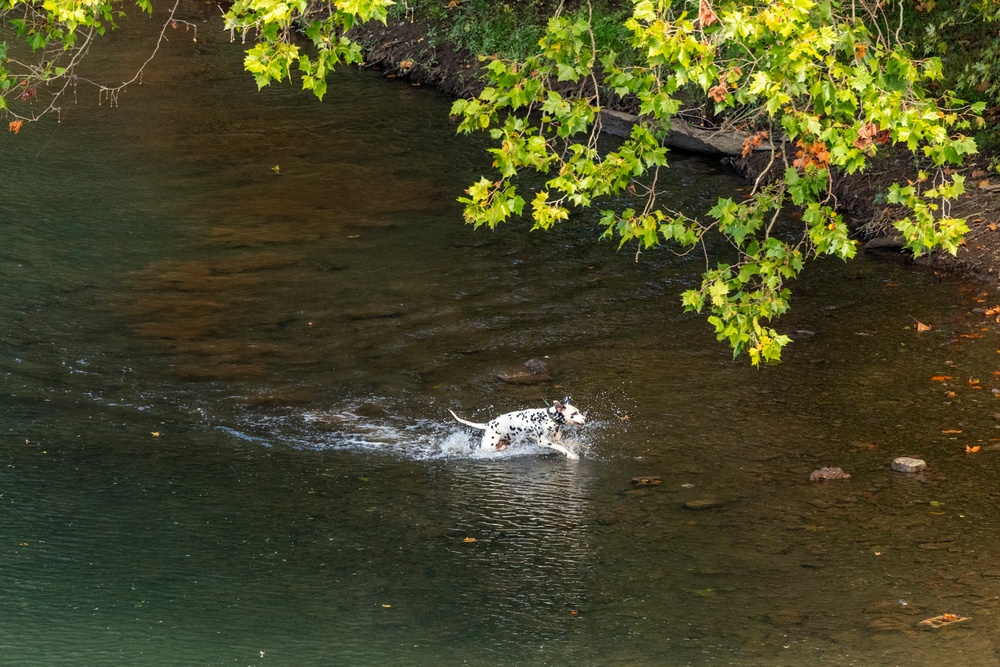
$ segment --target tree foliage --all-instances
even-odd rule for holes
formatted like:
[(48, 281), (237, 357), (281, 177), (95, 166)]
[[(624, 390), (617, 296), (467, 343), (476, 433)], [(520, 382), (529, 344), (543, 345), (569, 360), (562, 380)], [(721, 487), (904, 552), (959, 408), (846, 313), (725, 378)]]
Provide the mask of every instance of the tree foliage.
[[(301, 76), (303, 89), (310, 90), (321, 100), (325, 94), (327, 74), (337, 65), (362, 62), (361, 47), (343, 34), (357, 23), (373, 20), (385, 22), (391, 0), (341, 0), (313, 3), (308, 0), (236, 0), (224, 15), (225, 27), (234, 37), (238, 33), (244, 41), (250, 35), (256, 43), (248, 50), (244, 64), (261, 88), (271, 83), (291, 78), (294, 67)], [(301, 48), (298, 37), (306, 37), (313, 47), (311, 53)]]
[[(539, 230), (569, 220), (571, 208), (600, 206), (604, 237), (644, 250), (667, 243), (689, 248), (704, 244), (707, 234), (721, 234), (733, 247), (735, 259), (707, 263), (700, 286), (681, 295), (685, 309), (706, 313), (719, 338), (757, 363), (778, 359), (789, 339), (770, 324), (789, 308), (789, 283), (812, 257), (827, 255), (850, 259), (857, 247), (835, 205), (833, 174), (865, 171), (876, 157), (893, 150), (909, 152), (921, 167), (914, 181), (891, 186), (887, 199), (910, 212), (895, 225), (915, 254), (940, 249), (955, 253), (967, 229), (963, 220), (950, 216), (950, 203), (963, 192), (963, 178), (951, 169), (977, 150), (969, 131), (982, 119), (983, 103), (968, 104), (941, 87), (943, 42), (930, 30), (918, 58), (901, 38), (904, 16), (887, 14), (884, 2), (861, 0), (632, 0), (627, 57), (599, 44), (592, 12), (565, 13), (557, 10), (539, 39), (536, 52), (518, 61), (493, 58), (485, 67), (489, 85), (476, 98), (456, 101), (452, 109), (462, 132), (489, 131), (497, 174), (471, 185), (462, 199), (468, 223), (493, 227), (515, 216), (528, 215)], [(328, 74), (337, 64), (360, 62), (362, 50), (344, 34), (360, 21), (385, 21), (392, 0), (235, 0), (224, 15), (224, 29), (250, 43), (244, 63), (260, 87), (298, 75), (304, 88), (323, 98)], [(112, 0), (3, 0), (3, 16), (19, 38), (15, 46), (0, 42), (0, 108), (12, 116), (10, 131), (55, 109), (94, 39), (114, 26), (125, 6)], [(668, 165), (663, 141), (683, 103), (701, 99), (710, 112), (748, 131), (743, 155), (763, 151), (783, 175), (770, 183), (759, 179), (746, 199), (720, 199), (703, 220), (664, 206), (658, 184)], [(598, 150), (602, 112), (612, 97), (634, 101), (642, 117), (615, 151)], [(935, 27), (944, 30), (956, 16), (998, 17), (997, 0), (953, 0), (959, 4)], [(543, 175), (542, 187), (524, 186), (518, 179), (525, 170)], [(796, 208), (802, 226), (791, 236), (782, 216)], [(150, 0), (133, 0), (140, 11), (151, 11)], [(123, 87), (98, 87), (111, 97)], [(625, 192), (638, 204), (619, 205)], [(172, 12), (164, 28), (177, 25)]]
[[(747, 352), (753, 364), (778, 359), (789, 338), (772, 328), (770, 322), (789, 308), (789, 283), (812, 257), (829, 254), (849, 260), (857, 247), (835, 205), (832, 171), (863, 172), (874, 157), (896, 146), (918, 156), (924, 168), (915, 182), (892, 186), (889, 201), (905, 206), (910, 213), (895, 225), (915, 254), (939, 248), (955, 253), (967, 229), (963, 220), (949, 216), (949, 205), (963, 190), (963, 178), (949, 169), (977, 151), (975, 141), (964, 133), (978, 120), (984, 105), (968, 105), (950, 93), (934, 96), (928, 90), (942, 78), (941, 62), (936, 58), (915, 59), (885, 26), (887, 19), (876, 6), (805, 0), (675, 4), (666, 0), (635, 0), (633, 15), (626, 22), (637, 58), (620, 65), (618, 54), (596, 48), (587, 13), (552, 17), (537, 53), (518, 63), (495, 59), (486, 66), (489, 84), (476, 99), (455, 101), (451, 112), (460, 119), (460, 132), (488, 131), (496, 143), (491, 150), (498, 175), (474, 183), (463, 200), (467, 222), (492, 227), (524, 212), (528, 201), (516, 179), (525, 170), (540, 172), (546, 181), (529, 196), (533, 228), (544, 229), (569, 218), (570, 208), (613, 203), (625, 190), (644, 193), (643, 206), (602, 209), (603, 236), (647, 250), (665, 242), (694, 247), (712, 230), (723, 235), (736, 251), (737, 260), (707, 265), (700, 286), (682, 294), (685, 309), (707, 313), (719, 339), (729, 342), (735, 353)], [(664, 207), (657, 184), (668, 162), (662, 143), (684, 95), (694, 91), (710, 101), (716, 114), (726, 113), (758, 131), (747, 138), (744, 153), (764, 148), (783, 168), (783, 178), (767, 185), (757, 184), (746, 200), (720, 199), (703, 221)], [(611, 93), (638, 101), (642, 118), (619, 149), (604, 153), (597, 149), (601, 111)], [(780, 216), (792, 206), (801, 212), (802, 228), (793, 239), (775, 229)]]

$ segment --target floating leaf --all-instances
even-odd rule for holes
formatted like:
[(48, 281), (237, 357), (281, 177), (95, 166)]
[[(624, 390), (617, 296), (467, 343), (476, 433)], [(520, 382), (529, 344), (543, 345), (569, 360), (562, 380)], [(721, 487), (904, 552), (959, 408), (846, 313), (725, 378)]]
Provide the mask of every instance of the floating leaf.
[(941, 375), (937, 376), (932, 376), (931, 379), (933, 381), (944, 381), (953, 379), (953, 376), (945, 375)]
[(963, 432), (962, 430), (954, 429), (947, 429), (942, 431), (943, 434), (959, 434)]
[(966, 445), (965, 450), (967, 454), (975, 453), (980, 451), (982, 446), (978, 445), (969, 447), (971, 446)]
[(465, 537), (463, 540), (464, 543), (473, 543), (477, 542), (477, 539), (473, 537)]
[(929, 331), (933, 328), (929, 325), (927, 325), (918, 321), (915, 328), (917, 332), (924, 332)]

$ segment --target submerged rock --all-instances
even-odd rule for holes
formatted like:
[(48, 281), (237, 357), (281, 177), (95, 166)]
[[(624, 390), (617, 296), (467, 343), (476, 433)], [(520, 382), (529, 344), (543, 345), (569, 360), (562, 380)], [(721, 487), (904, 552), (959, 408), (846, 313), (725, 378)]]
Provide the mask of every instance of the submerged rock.
[(707, 498), (702, 499), (692, 500), (684, 503), (684, 508), (692, 510), (702, 510), (720, 507), (723, 503), (717, 499)]
[(891, 469), (898, 472), (907, 473), (913, 473), (922, 471), (927, 468), (926, 462), (922, 460), (909, 457), (897, 457), (891, 464)]
[(851, 475), (844, 472), (840, 467), (824, 467), (812, 472), (809, 477), (809, 480), (814, 482), (821, 481), (844, 480), (851, 479)]
[(550, 381), (552, 376), (549, 366), (545, 361), (538, 359), (530, 359), (523, 364), (523, 368), (504, 372), (500, 372), (495, 375), (497, 380), (510, 384), (522, 384), (529, 385), (546, 383)]

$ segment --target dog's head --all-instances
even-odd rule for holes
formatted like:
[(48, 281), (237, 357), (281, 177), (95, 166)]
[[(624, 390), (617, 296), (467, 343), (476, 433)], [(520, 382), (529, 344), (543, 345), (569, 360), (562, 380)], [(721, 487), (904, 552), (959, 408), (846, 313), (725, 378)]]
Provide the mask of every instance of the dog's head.
[(586, 420), (585, 415), (570, 403), (570, 397), (566, 396), (562, 401), (554, 400), (552, 407), (548, 410), (559, 422), (574, 425), (583, 425)]

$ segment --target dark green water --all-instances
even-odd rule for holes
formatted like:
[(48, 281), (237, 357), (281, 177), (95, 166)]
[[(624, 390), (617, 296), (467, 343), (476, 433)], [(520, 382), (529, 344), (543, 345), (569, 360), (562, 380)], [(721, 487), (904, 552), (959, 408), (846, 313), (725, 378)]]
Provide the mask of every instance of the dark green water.
[[(595, 222), (583, 215), (553, 234), (530, 234), (518, 224), (491, 234), (465, 228), (454, 198), (488, 166), (480, 140), (454, 136), (445, 97), (367, 72), (342, 71), (322, 104), (286, 85), (259, 92), (240, 68), (241, 52), (208, 23), (194, 44), (179, 32), (115, 109), (81, 84), (60, 125), (45, 123), (2, 137), (5, 160), (0, 271), (0, 436), (0, 665), (990, 665), (1000, 660), (998, 526), (998, 325), (972, 309), (994, 306), (1000, 297), (978, 286), (876, 258), (815, 265), (796, 287), (792, 313), (779, 323), (797, 339), (781, 366), (755, 370), (730, 357), (701, 318), (680, 313), (677, 294), (698, 279), (700, 259), (663, 252), (633, 256), (596, 241)], [(477, 420), (568, 394), (592, 422), (571, 434), (588, 449), (579, 463), (524, 450), (493, 457), (473, 453), (474, 434), (451, 421), (447, 409)], [(677, 157), (671, 172), (675, 208), (704, 209), (744, 184), (711, 163)], [(107, 80), (123, 80), (148, 53), (157, 27), (150, 22), (142, 32), (117, 35), (114, 54), (96, 54), (92, 66)], [(547, 358), (553, 377), (537, 386), (497, 382), (529, 358)], [(931, 469), (919, 479), (892, 474), (888, 463), (900, 454), (926, 458)], [(918, 621), (947, 611), (972, 619), (934, 632), (918, 629)], [(845, 483), (809, 484), (808, 473), (828, 464), (853, 474)], [(662, 485), (636, 489), (629, 479), (659, 474)], [(722, 503), (698, 512), (683, 507), (698, 498)], [(934, 327), (920, 336), (911, 328), (916, 319)]]

